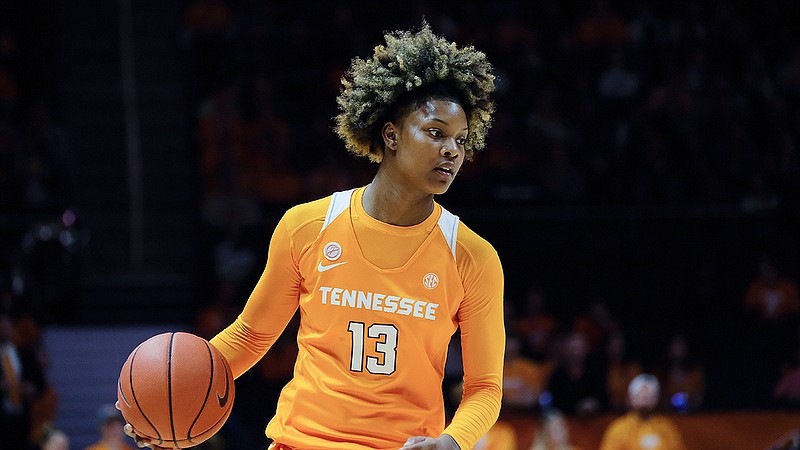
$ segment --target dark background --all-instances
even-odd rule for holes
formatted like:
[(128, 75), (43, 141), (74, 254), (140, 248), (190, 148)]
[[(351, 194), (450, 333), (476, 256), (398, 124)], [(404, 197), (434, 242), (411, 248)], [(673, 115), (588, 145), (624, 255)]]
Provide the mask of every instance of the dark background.
[[(402, 2), (390, 6), (380, 2), (201, 0), (177, 2), (136, 1), (127, 9), (124, 1), (0, 1), (0, 277), (5, 307), (33, 315), (43, 325), (85, 326), (142, 323), (182, 323), (215, 329), (205, 314), (214, 309), (227, 321), (243, 304), (263, 266), (271, 229), (288, 206), (370, 181), (374, 167), (349, 155), (331, 130), (339, 79), (353, 56), (368, 57), (385, 30), (418, 28), (424, 17), (437, 33), (485, 51), (496, 69), (498, 111), (486, 151), (469, 164), (441, 202), (497, 248), (506, 272), (508, 310), (525, 315), (529, 291), (539, 288), (548, 310), (565, 326), (595, 302), (604, 304), (626, 332), (633, 353), (648, 365), (662, 360), (667, 339), (679, 333), (689, 336), (693, 352), (707, 369), (709, 410), (769, 407), (767, 385), (779, 376), (778, 365), (764, 365), (762, 347), (780, 348), (784, 356), (798, 353), (797, 317), (790, 317), (780, 340), (763, 342), (742, 302), (764, 256), (795, 283), (800, 277), (800, 43), (796, 32), (799, 4), (795, 1), (580, 1)], [(761, 378), (763, 387), (742, 388)]]

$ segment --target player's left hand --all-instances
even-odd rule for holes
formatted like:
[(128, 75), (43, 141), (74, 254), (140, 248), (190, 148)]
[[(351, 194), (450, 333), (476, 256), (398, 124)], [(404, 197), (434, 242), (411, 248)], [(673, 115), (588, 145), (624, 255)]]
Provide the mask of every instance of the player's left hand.
[(400, 450), (460, 450), (459, 446), (451, 436), (444, 434), (437, 438), (418, 436), (410, 437)]

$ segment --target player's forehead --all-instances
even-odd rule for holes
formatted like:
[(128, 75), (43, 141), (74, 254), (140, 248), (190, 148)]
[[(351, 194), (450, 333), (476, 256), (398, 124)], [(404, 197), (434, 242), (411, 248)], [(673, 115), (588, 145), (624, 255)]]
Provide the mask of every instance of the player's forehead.
[(441, 123), (441, 125), (466, 130), (468, 126), (466, 114), (463, 107), (457, 101), (450, 99), (427, 98), (420, 102), (416, 108), (411, 108), (405, 118), (417, 121)]

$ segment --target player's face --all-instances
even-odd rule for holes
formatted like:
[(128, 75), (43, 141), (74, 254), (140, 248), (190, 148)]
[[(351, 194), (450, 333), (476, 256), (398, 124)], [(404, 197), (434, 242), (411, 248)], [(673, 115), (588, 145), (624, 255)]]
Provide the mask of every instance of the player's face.
[(463, 164), (468, 128), (466, 115), (462, 107), (456, 102), (445, 100), (430, 100), (404, 117), (398, 128), (396, 149), (390, 150), (395, 152), (396, 173), (402, 182), (413, 189), (422, 191), (427, 194), (442, 194), (447, 190)]

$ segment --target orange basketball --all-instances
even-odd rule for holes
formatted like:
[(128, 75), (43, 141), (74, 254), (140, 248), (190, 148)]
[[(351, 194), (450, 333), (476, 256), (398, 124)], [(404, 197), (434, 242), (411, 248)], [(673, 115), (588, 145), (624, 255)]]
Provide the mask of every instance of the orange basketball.
[(154, 445), (172, 448), (187, 448), (200, 444), (215, 434), (222, 426), (230, 415), (235, 394), (233, 376), (228, 362), (207, 340), (193, 334), (181, 332), (168, 332), (151, 337), (137, 346), (131, 353), (122, 367), (118, 383), (118, 404), (123, 416), (139, 436), (153, 440)]

